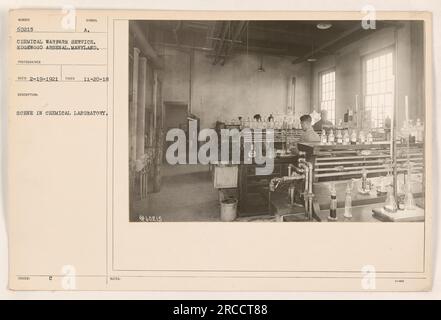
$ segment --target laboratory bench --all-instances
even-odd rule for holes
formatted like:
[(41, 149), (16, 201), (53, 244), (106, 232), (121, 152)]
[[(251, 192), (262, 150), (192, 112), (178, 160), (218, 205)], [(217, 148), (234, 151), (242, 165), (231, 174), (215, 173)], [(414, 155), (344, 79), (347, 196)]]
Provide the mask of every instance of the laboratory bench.
[[(374, 177), (386, 175), (391, 172), (392, 154), (390, 141), (381, 141), (368, 144), (321, 144), (320, 142), (314, 143), (299, 143), (298, 146), (299, 151), (305, 152), (307, 160), (313, 164), (314, 168), (314, 182), (350, 179), (360, 177), (362, 170), (366, 171), (368, 177)], [(424, 147), (423, 143), (415, 143), (410, 145), (402, 144), (397, 144), (397, 169), (398, 173), (405, 173), (408, 169), (406, 165), (408, 159), (413, 163), (412, 173), (422, 173), (424, 160)]]
[(238, 184), (238, 210), (239, 208), (238, 216), (243, 217), (269, 213), (268, 212), (268, 197), (270, 180), (275, 177), (279, 177), (287, 175), (289, 165), (297, 162), (298, 157), (293, 155), (289, 156), (277, 157), (274, 160), (274, 169), (271, 175), (256, 175), (256, 169), (260, 167), (264, 167), (264, 165), (252, 164), (245, 164), (243, 163), (239, 165)]
[[(337, 220), (331, 222), (373, 222), (371, 223), (380, 222), (392, 222), (393, 220), (389, 218), (385, 215), (380, 215), (374, 214), (374, 211), (380, 210), (383, 211), (381, 204), (370, 204), (366, 205), (352, 207), (352, 218), (349, 219), (344, 217), (345, 208), (337, 208)], [(417, 207), (410, 215), (409, 212), (399, 210), (393, 214), (389, 214), (389, 216), (396, 216), (401, 218), (401, 221), (414, 222), (420, 222), (424, 221), (424, 210), (419, 207)], [(283, 222), (302, 222), (302, 215), (291, 214), (283, 216)], [(322, 222), (330, 222), (328, 219), (329, 214), (329, 210), (320, 210), (317, 214), (321, 221)], [(404, 216), (408, 216), (407, 218)]]
[[(351, 196), (354, 213), (371, 207), (381, 207), (387, 198), (383, 186), (392, 184), (392, 168), (391, 143), (382, 141), (369, 144), (346, 145), (338, 144), (329, 145), (318, 143), (298, 143), (298, 149), (305, 153), (304, 158), (313, 165), (313, 187), (315, 212), (329, 211), (330, 201), (330, 184), (335, 187), (337, 198), (337, 215), (343, 209), (348, 183), (352, 186)], [(271, 215), (286, 215), (304, 212), (303, 201), (297, 193), (295, 202), (301, 204), (293, 207), (288, 199), (288, 189), (289, 183), (282, 185), (274, 192), (269, 192), (269, 184), (272, 178), (288, 176), (288, 165), (298, 165), (299, 155), (287, 154), (277, 156), (274, 160), (274, 171), (268, 175), (257, 175), (256, 169), (266, 166), (254, 163), (249, 164), (243, 163), (219, 168), (219, 172), (226, 169), (232, 173), (224, 188), (235, 188), (238, 202), (238, 218)], [(424, 154), (423, 144), (412, 144), (411, 146), (397, 145), (398, 182), (404, 183), (408, 168), (406, 164), (408, 158), (413, 164), (411, 173), (418, 176), (417, 182), (412, 183), (412, 192), (415, 198), (424, 198), (422, 165), (424, 160)], [(371, 193), (360, 193), (361, 178), (364, 170), (371, 185)], [(372, 210), (370, 210), (369, 217), (354, 218), (353, 221), (378, 220), (372, 217)], [(295, 187), (298, 191), (303, 192), (301, 184)], [(377, 192), (377, 188), (383, 190), (383, 192)], [(221, 176), (226, 177), (224, 172)]]

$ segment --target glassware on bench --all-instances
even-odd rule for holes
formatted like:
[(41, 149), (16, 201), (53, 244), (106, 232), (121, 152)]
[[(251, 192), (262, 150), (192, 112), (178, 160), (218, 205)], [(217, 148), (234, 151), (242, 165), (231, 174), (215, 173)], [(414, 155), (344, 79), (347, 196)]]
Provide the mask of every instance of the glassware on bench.
[(355, 129), (354, 128), (351, 134), (351, 138), (350, 141), (352, 145), (356, 145), (357, 143), (357, 133)]
[(373, 136), (371, 132), (369, 131), (366, 138), (366, 143), (368, 144), (372, 144), (373, 142)]
[(327, 143), (327, 137), (326, 132), (323, 128), (321, 135), (321, 143), (322, 145), (326, 145)]
[(337, 221), (337, 198), (335, 184), (333, 181), (330, 185), (330, 206), (328, 220), (331, 221)]
[(345, 198), (344, 217), (347, 219), (351, 219), (352, 217), (352, 187), (351, 182), (348, 182), (347, 185)]
[(337, 142), (337, 144), (342, 144), (343, 142), (343, 138), (342, 134), (341, 129), (338, 129), (337, 132), (336, 136)]
[(328, 136), (328, 144), (334, 144), (335, 140), (335, 137), (332, 129), (331, 128)]
[(361, 130), (359, 133), (359, 140), (360, 144), (364, 144), (365, 142), (365, 136), (363, 131)]
[(406, 210), (415, 210), (415, 203), (412, 191), (411, 190), (411, 181), (412, 169), (412, 165), (410, 161), (408, 164), (408, 171), (407, 178), (405, 186), (404, 208)]
[(361, 190), (364, 192), (367, 192), (368, 190), (368, 184), (367, 175), (367, 171), (364, 167), (362, 170), (361, 186)]
[(349, 145), (350, 143), (350, 138), (349, 133), (347, 129), (344, 130), (343, 140), (343, 144), (345, 145)]
[(388, 186), (388, 190), (384, 207), (385, 210), (393, 213), (397, 211), (397, 205), (393, 190), (393, 188), (390, 184), (390, 186)]
[[(398, 205), (397, 200), (394, 195), (394, 190), (393, 185), (389, 184), (387, 187), (386, 201), (385, 204), (384, 209), (389, 212), (396, 212), (398, 209)], [(386, 159), (385, 163), (385, 167), (387, 171), (386, 177), (385, 180), (389, 182), (390, 180), (391, 182), (393, 168), (391, 159)], [(382, 184), (384, 185), (384, 181)]]

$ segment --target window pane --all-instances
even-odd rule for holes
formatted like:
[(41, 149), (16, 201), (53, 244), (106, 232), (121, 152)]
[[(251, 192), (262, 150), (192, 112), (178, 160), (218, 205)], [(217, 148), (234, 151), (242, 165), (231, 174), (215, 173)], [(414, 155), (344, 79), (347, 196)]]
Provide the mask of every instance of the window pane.
[(369, 108), (371, 107), (372, 103), (372, 101), (371, 96), (366, 96), (365, 99), (366, 107)]
[(378, 105), (378, 95), (373, 95), (372, 98), (372, 105), (375, 109)]
[(391, 107), (392, 105), (392, 94), (387, 94), (385, 100), (385, 104), (387, 107)]
[(393, 77), (393, 69), (391, 64), (390, 66), (388, 66), (386, 70), (387, 76), (388, 79), (392, 79)]
[(366, 67), (368, 72), (372, 70), (372, 61), (370, 58), (367, 62), (367, 63)]
[(386, 56), (387, 63), (388, 67), (390, 65), (392, 65), (392, 53), (388, 53)]
[(325, 110), (328, 111), (328, 119), (333, 122), (335, 121), (335, 71), (331, 71), (320, 74), (320, 79), (321, 86), (320, 91), (320, 106), (321, 110)]
[(386, 115), (392, 116), (393, 104), (393, 93), (394, 89), (393, 76), (393, 57), (392, 52), (388, 52), (365, 60), (365, 71), (364, 80), (365, 86), (364, 91), (365, 97), (364, 101), (366, 114), (371, 116), (370, 117), (372, 125), (376, 127), (383, 126)]
[(386, 91), (388, 92), (392, 92), (394, 88), (393, 87), (393, 82), (392, 80), (388, 80), (387, 83)]
[(380, 95), (378, 98), (378, 106), (380, 107), (379, 112), (382, 112), (382, 110), (384, 107), (384, 95)]
[(374, 82), (378, 82), (380, 78), (379, 70), (377, 69), (375, 69), (373, 73), (373, 80)]
[(381, 69), (385, 67), (385, 56), (380, 56), (378, 59), (379, 63), (378, 61), (378, 68)]

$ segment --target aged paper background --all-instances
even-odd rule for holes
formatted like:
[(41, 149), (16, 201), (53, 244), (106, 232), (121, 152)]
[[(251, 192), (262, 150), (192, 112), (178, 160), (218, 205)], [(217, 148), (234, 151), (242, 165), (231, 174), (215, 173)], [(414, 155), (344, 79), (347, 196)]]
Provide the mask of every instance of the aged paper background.
[[(78, 289), (154, 289), (283, 290), (360, 290), (360, 268), (365, 262), (358, 253), (372, 252), (369, 260), (381, 273), (377, 279), (377, 290), (419, 290), (428, 288), (430, 281), (422, 281), (429, 271), (430, 259), (430, 245), (423, 246), (424, 224), (341, 225), (269, 224), (265, 223), (232, 225), (212, 223), (178, 223), (129, 225), (127, 219), (127, 155), (127, 102), (123, 75), (127, 72), (127, 54), (118, 52), (126, 50), (127, 18), (147, 19), (146, 12), (109, 13), (119, 19), (109, 45), (114, 41), (121, 43), (114, 52), (109, 52), (109, 59), (118, 61), (108, 75), (119, 74), (114, 87), (123, 89), (113, 92), (114, 104), (108, 106), (113, 114), (109, 118), (110, 125), (101, 119), (63, 120), (60, 124), (49, 118), (47, 124), (27, 119), (26, 132), (14, 131), (14, 138), (24, 143), (13, 147), (14, 155), (12, 171), (25, 169), (31, 181), (20, 181), (20, 192), (31, 195), (24, 201), (19, 201), (17, 180), (12, 181), (12, 190), (17, 192), (17, 201), (11, 201), (13, 211), (28, 212), (37, 204), (41, 207), (43, 195), (35, 191), (38, 183), (47, 190), (48, 179), (54, 194), (60, 194), (59, 187), (63, 188), (63, 197), (50, 197), (51, 201), (42, 202), (47, 206), (46, 215), (26, 214), (10, 217), (10, 222), (14, 226), (11, 230), (11, 239), (21, 239), (19, 248), (14, 247), (11, 257), (16, 275), (56, 275), (67, 261), (76, 267), (79, 276)], [(287, 250), (277, 242), (292, 243), (312, 234), (321, 234), (323, 241), (314, 241), (305, 253), (300, 250)], [(191, 271), (183, 277), (179, 271), (167, 272), (141, 272), (142, 277), (132, 279), (126, 276), (134, 273), (120, 270), (169, 269), (182, 270), (204, 269), (204, 273)], [(60, 289), (56, 278), (49, 287), (46, 278), (32, 280), (32, 289)], [(106, 177), (111, 176), (114, 182), (111, 188), (114, 195), (113, 201), (106, 197)], [(249, 236), (248, 243), (259, 244), (243, 248), (234, 245), (245, 233)], [(114, 150), (108, 149), (113, 155), (106, 159), (106, 147), (109, 132), (114, 138)], [(48, 163), (46, 156), (57, 146), (58, 163)], [(147, 244), (150, 255), (140, 255), (140, 248), (132, 244)], [(386, 250), (399, 244), (406, 247), (405, 252)], [(107, 283), (106, 278), (120, 275), (124, 280)], [(204, 18), (221, 18), (221, 13), (204, 14)], [(156, 13), (158, 17), (171, 18), (173, 13)], [(112, 215), (106, 215), (105, 211), (110, 205), (115, 206)], [(32, 158), (32, 166), (16, 160)], [(403, 13), (400, 19), (411, 19), (417, 16)], [(21, 288), (21, 284), (11, 278), (12, 287)], [(396, 284), (395, 279), (407, 278), (405, 284)], [(357, 239), (348, 247), (346, 237)], [(260, 241), (262, 232), (271, 240)], [(63, 183), (66, 179), (76, 182), (67, 186)], [(163, 254), (173, 247), (173, 256)], [(148, 259), (161, 254), (162, 260)], [(62, 136), (53, 133), (60, 129), (64, 131)], [(48, 223), (51, 232), (37, 232), (46, 229)], [(176, 248), (176, 235), (182, 247)], [(313, 270), (318, 272), (311, 277), (308, 270)], [(50, 174), (63, 171), (63, 176)], [(397, 277), (395, 271), (406, 273)], [(287, 18), (287, 12), (277, 16)], [(292, 20), (300, 16), (289, 14)], [(78, 246), (78, 241), (85, 241), (83, 246)], [(111, 167), (105, 164), (106, 160), (111, 162)], [(207, 252), (211, 260), (204, 259)], [(84, 94), (90, 98), (98, 95)], [(260, 17), (269, 17), (261, 12)], [(255, 14), (251, 17), (255, 19), (260, 16)], [(354, 18), (349, 13), (345, 18)], [(61, 243), (53, 239), (64, 239)], [(306, 19), (313, 19), (309, 13)], [(89, 131), (96, 134), (82, 134)], [(101, 16), (101, 12), (91, 14)], [(377, 235), (373, 240), (370, 234)], [(164, 247), (153, 244), (161, 243)]]

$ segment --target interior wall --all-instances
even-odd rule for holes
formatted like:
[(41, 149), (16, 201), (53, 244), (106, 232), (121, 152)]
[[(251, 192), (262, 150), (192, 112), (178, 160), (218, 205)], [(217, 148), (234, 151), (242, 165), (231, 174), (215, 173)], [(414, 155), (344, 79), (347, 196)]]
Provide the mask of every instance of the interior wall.
[[(355, 105), (355, 95), (359, 95), (359, 102), (361, 105), (362, 87), (362, 60), (364, 56), (389, 47), (393, 47), (395, 43), (395, 36), (393, 28), (386, 28), (378, 31), (365, 38), (355, 42), (341, 49), (337, 54), (323, 58), (316, 62), (313, 67), (312, 92), (312, 105), (315, 110), (319, 112), (319, 77), (320, 73), (331, 68), (335, 68), (336, 72), (336, 119), (343, 119), (344, 114), (348, 108), (354, 109)], [(410, 66), (416, 64), (421, 65), (423, 60), (423, 52), (420, 47), (414, 42), (422, 37), (415, 36), (411, 37), (411, 24), (405, 21), (402, 28), (398, 29), (397, 38), (397, 68), (396, 72), (398, 105), (398, 126), (401, 126), (404, 119), (404, 96), (408, 94), (410, 103), (409, 110), (409, 116), (414, 119), (423, 117), (424, 108), (418, 105), (421, 103), (422, 95), (415, 90), (415, 83), (422, 83), (424, 79), (419, 68), (420, 74), (416, 74)], [(420, 60), (419, 64), (414, 60)]]
[[(288, 101), (288, 85), (291, 77), (296, 77), (295, 108), (295, 113), (304, 113), (310, 111), (310, 67), (308, 63), (293, 65), (292, 59), (267, 55), (263, 56), (263, 66), (266, 72), (258, 72), (262, 56), (252, 53), (236, 54), (228, 58), (224, 66), (218, 65), (212, 65), (213, 57), (208, 57), (206, 52), (194, 51), (194, 60), (191, 67), (191, 112), (201, 119), (201, 128), (214, 127), (216, 120), (227, 121), (240, 117), (251, 117), (258, 112), (264, 116), (286, 113)], [(178, 101), (186, 103), (190, 100), (190, 57), (191, 51), (183, 51), (173, 48), (165, 48), (165, 57), (164, 84), (163, 90), (164, 101)]]
[[(266, 116), (270, 114), (285, 114), (288, 102), (288, 85), (290, 77), (296, 77), (295, 110), (297, 114), (309, 113), (313, 110), (319, 111), (319, 74), (332, 68), (336, 69), (336, 119), (342, 119), (347, 109), (355, 107), (355, 95), (359, 95), (359, 103), (362, 103), (362, 60), (364, 56), (389, 47), (394, 48), (395, 39), (394, 28), (386, 28), (376, 32), (341, 49), (336, 54), (325, 57), (312, 64), (306, 62), (301, 64), (293, 65), (290, 58), (263, 55), (263, 66), (266, 72), (257, 72), (262, 56), (253, 52), (236, 54), (228, 58), (225, 65), (212, 65), (213, 57), (202, 51), (191, 51), (168, 47), (161, 50), (164, 54), (165, 66), (163, 82), (163, 96), (165, 102), (169, 101), (189, 104), (191, 99), (191, 112), (200, 118), (202, 127), (213, 127), (216, 120), (226, 121), (239, 117), (252, 117), (256, 112)], [(398, 31), (397, 68), (396, 72), (398, 103), (398, 119), (399, 127), (404, 119), (404, 96), (408, 95), (411, 106), (409, 112), (411, 119), (424, 118), (423, 98), (424, 94), (423, 77), (423, 41), (414, 24), (403, 22), (403, 26)], [(191, 64), (190, 54), (195, 54)]]
[(175, 49), (165, 48), (163, 49), (164, 59), (163, 86), (163, 102), (174, 102), (188, 105), (189, 99), (190, 58), (189, 53)]

